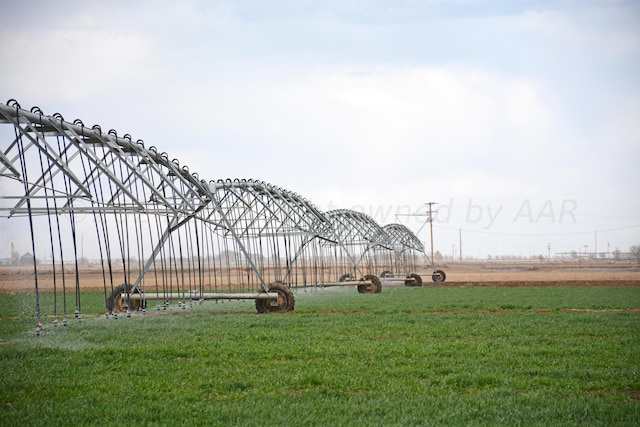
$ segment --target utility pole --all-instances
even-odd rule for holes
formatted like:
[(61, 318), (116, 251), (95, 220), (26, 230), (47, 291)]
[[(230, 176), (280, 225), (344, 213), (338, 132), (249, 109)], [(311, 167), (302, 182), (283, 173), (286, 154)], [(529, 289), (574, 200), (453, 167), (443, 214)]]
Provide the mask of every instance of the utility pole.
[(459, 230), (459, 248), (460, 256), (459, 260), (462, 261), (462, 242), (461, 227)]
[(427, 202), (426, 204), (429, 208), (429, 212), (428, 221), (430, 224), (430, 235), (431, 257), (431, 266), (435, 265), (434, 264), (434, 259), (433, 238), (433, 212), (432, 208), (434, 204), (437, 204), (437, 202)]

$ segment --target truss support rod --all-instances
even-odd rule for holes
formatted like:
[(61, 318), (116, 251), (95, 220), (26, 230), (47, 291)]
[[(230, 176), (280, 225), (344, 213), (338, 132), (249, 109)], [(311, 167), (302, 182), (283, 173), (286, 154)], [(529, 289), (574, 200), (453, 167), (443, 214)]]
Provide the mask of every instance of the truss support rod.
[(0, 163), (2, 163), (11, 173), (10, 177), (16, 178), (20, 178), (20, 172), (12, 166), (11, 162), (0, 149)]
[(174, 217), (171, 222), (173, 224), (167, 224), (167, 227), (163, 233), (161, 237), (157, 243), (151, 255), (146, 262), (142, 270), (138, 276), (133, 286), (133, 290), (137, 288), (145, 275), (153, 264), (157, 255), (159, 254), (168, 238), (174, 228), (176, 223), (178, 222), (178, 218)]
[(169, 236), (172, 232), (180, 227), (193, 218), (207, 205), (201, 204), (196, 210), (180, 221), (178, 217), (174, 217), (165, 230), (154, 249), (150, 257), (147, 261), (135, 282), (133, 287), (137, 288), (145, 274), (148, 272), (156, 257), (161, 251)]
[(316, 286), (323, 287), (337, 287), (343, 286), (366, 285), (372, 285), (376, 284), (372, 281), (368, 280), (347, 280), (349, 281), (337, 282), (321, 282), (316, 284)]
[[(278, 299), (279, 294), (274, 292), (260, 292), (256, 293), (209, 293), (177, 294), (175, 293), (169, 294), (133, 293), (128, 293), (128, 298), (131, 300), (162, 300), (175, 299), (179, 300), (185, 298), (193, 300), (201, 299), (204, 300), (273, 300)], [(126, 299), (127, 295), (123, 293), (121, 298)]]
[(403, 278), (399, 278), (401, 277), (395, 278), (381, 278), (382, 283), (387, 282), (410, 282), (415, 283), (418, 281), (413, 277), (407, 276), (409, 277)]
[[(224, 211), (221, 207), (216, 198), (214, 194), (210, 194), (212, 204), (213, 203), (215, 208), (220, 214), (223, 222), (230, 233), (235, 240), (239, 247), (242, 253), (256, 275), (266, 293), (268, 290), (268, 284), (266, 284), (262, 275), (253, 261), (251, 256), (245, 247), (235, 230), (229, 219)], [(210, 193), (215, 193), (215, 184), (213, 184), (213, 189), (209, 189)]]

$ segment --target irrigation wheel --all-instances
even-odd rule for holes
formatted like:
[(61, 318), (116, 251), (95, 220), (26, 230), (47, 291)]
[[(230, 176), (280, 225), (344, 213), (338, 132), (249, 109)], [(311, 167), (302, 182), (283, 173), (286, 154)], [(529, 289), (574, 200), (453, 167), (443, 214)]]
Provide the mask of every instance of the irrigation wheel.
[(123, 293), (136, 294), (141, 294), (140, 290), (136, 287), (135, 290), (131, 284), (121, 284), (115, 288), (107, 298), (106, 303), (107, 312), (112, 313), (123, 312), (128, 310), (135, 311), (146, 308), (146, 301), (137, 299), (130, 299), (128, 307), (126, 304), (126, 300), (124, 305), (121, 297)]
[(380, 293), (382, 289), (382, 284), (380, 280), (377, 276), (373, 275), (365, 275), (363, 280), (374, 282), (370, 285), (358, 285), (357, 288), (359, 293)]
[(423, 283), (421, 276), (415, 273), (410, 274), (412, 275), (407, 276), (407, 278), (404, 283), (406, 287), (420, 287), (424, 284)]
[(446, 275), (444, 271), (440, 270), (435, 270), (432, 275), (432, 278), (433, 282), (444, 282), (446, 279)]
[(379, 278), (374, 275), (370, 275), (370, 280), (373, 280), (376, 284), (376, 289), (375, 293), (381, 293), (382, 289), (382, 283)]
[(380, 277), (383, 278), (393, 278), (394, 276), (393, 272), (390, 270), (385, 270), (381, 273)]
[(277, 304), (273, 305), (271, 300), (267, 299), (256, 299), (255, 303), (258, 313), (265, 313), (283, 311), (293, 311), (295, 304), (295, 298), (290, 288), (282, 282), (278, 281), (269, 284), (269, 292), (274, 292), (278, 294)]

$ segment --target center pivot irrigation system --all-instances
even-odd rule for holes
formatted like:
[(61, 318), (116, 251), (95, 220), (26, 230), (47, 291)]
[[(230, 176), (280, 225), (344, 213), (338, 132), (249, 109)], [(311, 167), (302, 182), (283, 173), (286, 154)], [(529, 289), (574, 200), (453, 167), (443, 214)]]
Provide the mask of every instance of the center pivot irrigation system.
[[(0, 105), (0, 123), (11, 126), (0, 131), (0, 230), (25, 228), (21, 240), (30, 242), (31, 254), (17, 260), (32, 266), (38, 329), (44, 316), (50, 316), (56, 326), (60, 317), (66, 326), (69, 313), (81, 320), (81, 289), (95, 288), (95, 276), (99, 277), (98, 287), (104, 290), (106, 316), (117, 316), (117, 312), (145, 311), (148, 301), (156, 300), (158, 310), (210, 300), (254, 299), (258, 313), (294, 309), (295, 300), (292, 289), (355, 285), (360, 293), (380, 293), (383, 283), (399, 281), (408, 286), (422, 286), (422, 278), (415, 272), (426, 259), (422, 242), (403, 224), (380, 225), (363, 213), (343, 209), (323, 212), (298, 194), (261, 181), (240, 179), (205, 181), (162, 151), (109, 129), (106, 133), (97, 125), (88, 128), (79, 119), (68, 123), (60, 114), (46, 115), (37, 107), (25, 111), (14, 99)], [(90, 263), (84, 256), (85, 240), (99, 256)], [(431, 275), (435, 282), (445, 281), (445, 272), (436, 269)], [(44, 291), (51, 291), (54, 298), (40, 298)]]

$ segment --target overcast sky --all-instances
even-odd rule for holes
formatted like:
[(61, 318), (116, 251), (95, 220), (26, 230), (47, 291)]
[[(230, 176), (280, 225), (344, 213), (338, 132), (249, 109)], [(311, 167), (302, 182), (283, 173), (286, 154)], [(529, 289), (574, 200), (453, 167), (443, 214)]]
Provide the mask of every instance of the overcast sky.
[(458, 254), (461, 237), (464, 257), (509, 254), (532, 255), (576, 251), (628, 251), (640, 238), (640, 1), (535, 1), (447, 0), (223, 1), (150, 0), (68, 1), (0, 0), (0, 103), (14, 97), (26, 110), (37, 104), (46, 114), (61, 113), (68, 122), (78, 118), (89, 126), (96, 124), (154, 145), (206, 179), (257, 178), (301, 194), (322, 209), (351, 208), (370, 214), (381, 224), (402, 222), (429, 244), (429, 227), (424, 227), (426, 202), (435, 202), (434, 247), (445, 255)]

